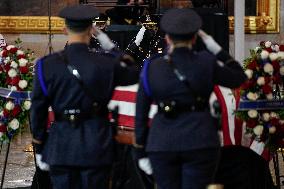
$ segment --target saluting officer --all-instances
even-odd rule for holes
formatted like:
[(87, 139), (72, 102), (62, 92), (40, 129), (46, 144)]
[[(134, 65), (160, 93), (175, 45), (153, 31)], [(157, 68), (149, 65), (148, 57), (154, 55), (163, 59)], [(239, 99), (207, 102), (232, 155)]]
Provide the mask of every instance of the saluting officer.
[[(161, 28), (166, 33), (165, 37), (169, 48), (168, 55), (161, 57), (154, 57), (149, 59), (144, 65), (137, 95), (135, 135), (136, 137), (134, 146), (136, 150), (136, 154), (139, 161), (139, 167), (148, 174), (152, 174), (152, 171), (157, 182), (159, 189), (205, 189), (208, 184), (212, 181), (218, 158), (218, 152), (220, 147), (217, 129), (209, 110), (209, 97), (213, 90), (213, 85), (219, 85), (231, 88), (239, 87), (247, 78), (238, 62), (236, 61), (214, 41), (212, 37), (200, 30), (202, 23), (201, 19), (192, 9), (172, 9), (165, 13), (161, 21)], [(192, 48), (199, 34), (206, 46), (208, 51), (194, 52)], [(148, 127), (148, 117), (150, 106), (154, 101), (158, 106), (158, 111), (154, 116), (151, 122), (151, 127)]]
[[(135, 65), (128, 65), (124, 62), (122, 62), (112, 56), (89, 52), (88, 47), (91, 36), (95, 32), (98, 39), (104, 49), (110, 50), (115, 46), (106, 35), (92, 27), (92, 20), (98, 15), (98, 11), (92, 6), (88, 5), (78, 5), (65, 8), (58, 14), (65, 19), (68, 36), (68, 44), (64, 50), (40, 59), (36, 64), (33, 90), (32, 95), (31, 122), (33, 137), (33, 141), (36, 151), (36, 159), (40, 168), (47, 169), (50, 167), (50, 175), (54, 189), (85, 189), (89, 188), (104, 189), (108, 189), (110, 172), (113, 153), (113, 144), (112, 128), (109, 127), (107, 105), (111, 98), (115, 86), (135, 84), (138, 80), (139, 74), (139, 67)], [(49, 131), (48, 138), (46, 134), (46, 122), (50, 105), (55, 113), (55, 121)]]

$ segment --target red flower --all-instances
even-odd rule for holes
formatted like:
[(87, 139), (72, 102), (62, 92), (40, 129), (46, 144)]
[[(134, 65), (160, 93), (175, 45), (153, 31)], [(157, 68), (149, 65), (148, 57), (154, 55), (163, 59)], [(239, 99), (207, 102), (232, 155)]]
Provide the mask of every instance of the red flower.
[(270, 83), (271, 79), (271, 77), (270, 76), (266, 76), (265, 79), (265, 84), (266, 84)]
[(6, 84), (10, 84), (11, 82), (11, 78), (10, 77), (6, 77)]
[(280, 68), (280, 66), (279, 62), (275, 60), (276, 61), (272, 61), (271, 63), (273, 67), (274, 71), (278, 72)]
[(23, 54), (21, 54), (17, 56), (17, 59), (25, 58), (27, 57)]
[(0, 128), (0, 132), (6, 132), (7, 131), (7, 127), (5, 125), (1, 125)]
[(270, 53), (273, 52), (272, 48), (268, 47), (270, 48), (266, 48), (264, 49)]
[(272, 78), (274, 83), (276, 84), (280, 84), (282, 82), (281, 75), (278, 73), (274, 75), (273, 78)]
[(261, 41), (260, 44), (260, 46), (265, 46), (265, 41)]
[(10, 52), (14, 54), (17, 52), (18, 48), (14, 47), (16, 48), (12, 48), (11, 47)]
[(4, 65), (4, 68), (7, 73), (10, 69), (11, 68), (10, 63), (8, 63)]
[(255, 85), (255, 81), (253, 80), (248, 80), (246, 81), (242, 84), (241, 89), (245, 90), (250, 88)]
[(258, 66), (257, 62), (255, 61), (257, 60), (253, 60), (248, 64), (247, 68), (252, 70), (256, 70), (256, 69)]
[(272, 93), (272, 89), (271, 86), (266, 84), (267, 85), (262, 86), (262, 90), (264, 94), (268, 94)]
[(28, 66), (23, 66), (25, 67), (19, 67), (20, 73), (24, 74), (28, 73), (29, 69), (28, 70)]
[(15, 118), (21, 111), (21, 109), (19, 105), (16, 105), (12, 111), (12, 114)]
[(7, 57), (8, 55), (8, 51), (7, 50), (3, 50), (2, 55), (2, 57)]
[(275, 118), (272, 118), (270, 121), (271, 125), (275, 126), (279, 126), (280, 124), (279, 123), (279, 119)]
[(10, 112), (6, 109), (4, 109), (3, 112), (4, 117), (9, 117)]
[(284, 45), (280, 45), (279, 49), (280, 51), (284, 51)]
[(255, 119), (250, 119), (246, 121), (246, 127), (250, 128), (254, 128), (257, 124), (259, 122)]
[(20, 78), (21, 77), (18, 76), (11, 78), (11, 80), (10, 84), (13, 85), (18, 85)]

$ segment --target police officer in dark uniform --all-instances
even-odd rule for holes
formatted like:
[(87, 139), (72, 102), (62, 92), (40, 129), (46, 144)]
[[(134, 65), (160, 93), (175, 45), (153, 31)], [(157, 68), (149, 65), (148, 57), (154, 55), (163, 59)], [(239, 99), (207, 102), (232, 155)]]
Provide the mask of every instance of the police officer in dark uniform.
[[(205, 189), (208, 184), (212, 181), (218, 160), (220, 144), (216, 126), (215, 126), (209, 110), (209, 97), (213, 90), (213, 85), (219, 85), (231, 88), (239, 87), (247, 78), (238, 62), (236, 61), (215, 42), (212, 37), (200, 30), (202, 23), (201, 19), (192, 9), (172, 9), (165, 13), (161, 21), (161, 27), (166, 34), (166, 39), (168, 46), (168, 52), (166, 56), (152, 57), (145, 62), (142, 72), (137, 97), (135, 135), (136, 137), (134, 146), (139, 163), (139, 167), (148, 174), (154, 174), (159, 189)], [(201, 37), (208, 51), (195, 52), (192, 48), (198, 35)], [(158, 111), (154, 116), (149, 129), (148, 125), (149, 122), (148, 117), (150, 107), (154, 101), (158, 106)]]
[[(113, 139), (112, 128), (109, 126), (107, 105), (110, 100), (115, 86), (120, 85), (127, 85), (134, 84), (138, 81), (139, 67), (105, 54), (96, 54), (89, 51), (88, 47), (91, 36), (95, 33), (96, 36), (105, 50), (111, 50), (114, 46), (110, 39), (103, 33), (92, 27), (92, 19), (98, 15), (98, 11), (93, 6), (87, 5), (78, 5), (65, 8), (58, 14), (65, 19), (68, 33), (68, 44), (64, 50), (40, 59), (36, 64), (33, 90), (32, 95), (31, 122), (33, 137), (33, 143), (35, 147), (37, 164), (41, 169), (48, 170), (50, 167), (50, 175), (54, 189), (85, 189), (89, 188), (108, 189), (110, 172), (113, 155)], [(46, 122), (50, 105), (55, 113), (55, 121), (49, 131), (48, 138), (46, 132)]]

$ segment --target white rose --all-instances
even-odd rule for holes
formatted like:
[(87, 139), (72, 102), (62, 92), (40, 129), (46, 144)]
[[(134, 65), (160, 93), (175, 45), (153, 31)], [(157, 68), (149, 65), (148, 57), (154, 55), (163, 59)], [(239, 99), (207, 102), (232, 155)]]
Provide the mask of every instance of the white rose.
[(270, 117), (273, 118), (278, 118), (278, 117), (277, 113), (273, 112), (270, 112)]
[(17, 50), (16, 54), (19, 55), (23, 55), (25, 53), (21, 50)]
[(259, 47), (257, 47), (253, 50), (256, 52), (262, 48)]
[(261, 54), (260, 54), (262, 59), (267, 59), (269, 56), (269, 52), (265, 50), (262, 50)]
[(259, 77), (257, 80), (257, 84), (260, 86), (264, 85), (265, 83), (265, 78), (263, 77)]
[(5, 60), (7, 60), (9, 62), (11, 60), (10, 57), (6, 57)]
[(5, 48), (8, 50), (12, 50), (10, 49), (15, 48), (15, 46), (13, 45), (9, 45)]
[(247, 113), (250, 118), (256, 118), (258, 114), (259, 113), (255, 110), (249, 110)]
[(13, 78), (13, 77), (17, 76), (17, 74), (16, 70), (12, 68), (12, 70), (11, 68), (8, 72), (9, 77)]
[(274, 45), (274, 50), (277, 52), (279, 52), (280, 48), (279, 49), (279, 45)]
[(268, 113), (263, 113), (262, 115), (262, 119), (267, 122), (270, 120), (270, 114)]
[(282, 59), (284, 59), (284, 52), (282, 51), (280, 51), (277, 53), (279, 58)]
[(13, 102), (9, 101), (8, 101), (5, 106), (5, 107), (8, 111), (13, 110), (15, 106)]
[(25, 100), (23, 106), (25, 110), (29, 110), (31, 106), (31, 101), (26, 100), (26, 102)]
[(269, 132), (270, 134), (274, 134), (276, 131), (276, 127), (274, 126), (270, 127), (269, 128)]
[(247, 98), (250, 100), (254, 101), (258, 99), (258, 95), (256, 93), (250, 92), (247, 94)]
[(272, 43), (270, 41), (266, 41), (265, 44), (266, 49), (267, 48), (271, 47)]
[(271, 75), (273, 74), (273, 67), (270, 63), (266, 63), (264, 66), (264, 72), (265, 72)]
[(19, 65), (22, 67), (26, 66), (26, 65), (28, 62), (29, 61), (23, 58), (22, 58), (17, 61), (19, 61)]
[(277, 59), (278, 58), (278, 54), (273, 52), (269, 54), (269, 57), (271, 61), (273, 61)]
[(269, 100), (272, 100), (273, 98), (273, 97), (272, 93), (268, 93), (270, 94), (266, 94), (266, 98)]
[(10, 89), (12, 91), (17, 91), (17, 87), (15, 86), (11, 86)]
[(280, 75), (284, 76), (284, 66), (281, 66), (280, 69)]
[(14, 130), (18, 129), (19, 127), (19, 121), (18, 120), (14, 118), (13, 120), (8, 123), (8, 127)]
[(21, 89), (22, 89), (26, 88), (28, 84), (26, 80), (20, 80), (18, 84)]
[(253, 131), (255, 135), (259, 136), (263, 133), (263, 129), (264, 129), (262, 125), (257, 125), (257, 126), (253, 128)]
[(245, 74), (247, 75), (248, 79), (251, 79), (253, 75), (253, 71), (251, 69), (247, 69), (246, 71), (245, 69)]
[(10, 66), (13, 68), (17, 68), (18, 66), (18, 64), (14, 61), (12, 61)]

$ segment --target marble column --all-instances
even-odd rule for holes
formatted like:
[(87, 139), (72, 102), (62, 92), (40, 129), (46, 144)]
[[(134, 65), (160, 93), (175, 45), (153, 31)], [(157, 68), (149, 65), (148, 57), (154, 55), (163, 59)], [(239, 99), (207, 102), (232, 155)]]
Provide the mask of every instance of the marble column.
[(245, 32), (244, 25), (245, 7), (245, 0), (234, 0), (234, 35), (235, 59), (242, 63), (245, 58)]

